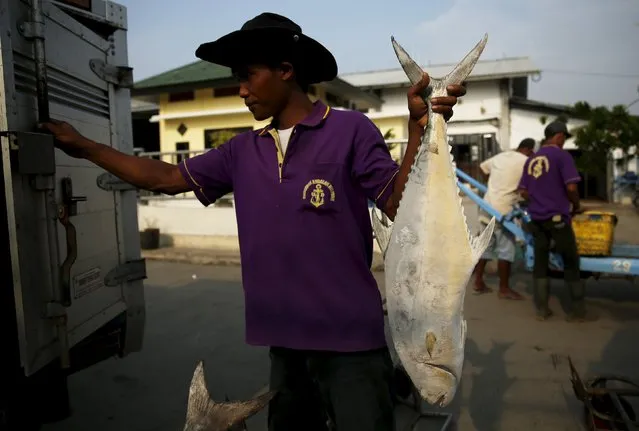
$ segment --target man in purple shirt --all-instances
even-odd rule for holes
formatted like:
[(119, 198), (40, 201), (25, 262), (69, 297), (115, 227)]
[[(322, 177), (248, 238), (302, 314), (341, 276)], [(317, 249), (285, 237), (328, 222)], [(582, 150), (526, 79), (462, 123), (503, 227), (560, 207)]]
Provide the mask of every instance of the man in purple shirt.
[[(373, 238), (367, 201), (371, 200), (393, 220), (427, 120), (427, 108), (421, 96), (428, 83), (428, 77), (408, 91), (409, 141), (401, 167), (393, 161), (380, 131), (365, 115), (355, 111), (333, 110), (319, 101), (314, 103), (307, 97), (308, 84), (332, 80), (338, 75), (335, 59), (325, 47), (302, 33), (300, 26), (280, 15), (264, 13), (245, 23), (242, 29), (199, 47), (195, 55), (203, 60), (230, 67), (240, 83), (240, 96), (257, 121), (273, 118), (268, 127), (238, 135), (217, 148), (174, 165), (127, 155), (79, 135), (69, 124), (53, 121), (43, 126), (56, 136), (58, 147), (71, 155), (89, 160), (139, 188), (173, 194), (192, 190), (205, 207), (229, 192), (234, 192), (245, 296), (246, 341), (251, 345), (270, 346), (271, 368), (270, 387), (279, 391), (269, 406), (269, 430), (326, 430), (327, 413), (339, 430), (383, 431), (395, 429), (391, 383), (393, 370), (384, 334), (384, 319), (379, 289), (371, 272)], [(463, 86), (449, 86), (449, 96), (432, 100), (433, 110), (450, 118), (458, 97), (466, 94)]]
[(564, 266), (564, 281), (571, 298), (571, 310), (567, 317), (569, 321), (577, 320), (582, 321), (586, 318), (585, 301), (585, 288), (580, 275), (580, 258), (578, 253), (575, 235), (571, 223), (573, 214), (580, 211), (580, 202), (577, 187), (580, 177), (572, 157), (563, 147), (566, 139), (572, 136), (568, 131), (565, 123), (556, 121), (549, 124), (545, 129), (545, 142), (537, 153), (526, 161), (519, 187), (522, 194), (528, 201), (528, 211), (532, 220), (529, 226), (534, 238), (534, 258), (533, 281), (534, 297), (538, 320), (545, 320), (553, 314), (548, 305), (549, 295), (549, 284), (548, 273), (550, 241), (554, 240), (556, 251), (561, 255)]

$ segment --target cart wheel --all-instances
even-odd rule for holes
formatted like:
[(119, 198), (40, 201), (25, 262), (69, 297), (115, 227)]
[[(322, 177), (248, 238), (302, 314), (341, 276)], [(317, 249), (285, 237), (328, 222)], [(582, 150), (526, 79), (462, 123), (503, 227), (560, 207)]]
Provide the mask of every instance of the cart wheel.
[[(622, 419), (613, 420), (609, 419), (607, 420), (597, 416), (597, 413), (611, 418), (616, 416), (616, 409), (609, 395), (598, 397), (594, 397), (590, 400), (595, 411), (591, 413), (584, 404), (584, 411), (586, 422), (590, 430), (594, 431), (607, 429), (628, 430)], [(624, 398), (620, 397), (619, 399), (620, 403), (631, 421), (636, 421), (636, 415), (630, 403)]]
[[(602, 429), (617, 429), (623, 431), (628, 429), (622, 418), (620, 418), (610, 395), (606, 394), (601, 396), (594, 396), (589, 399), (594, 411), (588, 416), (592, 416), (590, 420), (595, 430)], [(586, 385), (593, 388), (604, 388), (608, 386), (607, 382), (618, 382), (639, 389), (639, 386), (633, 382), (623, 377), (613, 376), (600, 376), (590, 380)], [(622, 407), (631, 422), (636, 425), (636, 414), (631, 404), (622, 396), (618, 396), (619, 400)]]

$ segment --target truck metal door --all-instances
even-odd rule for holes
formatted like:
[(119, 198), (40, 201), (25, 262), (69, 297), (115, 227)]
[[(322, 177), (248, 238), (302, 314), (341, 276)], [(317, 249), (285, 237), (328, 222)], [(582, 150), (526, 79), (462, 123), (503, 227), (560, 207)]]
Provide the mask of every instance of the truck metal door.
[[(26, 374), (30, 375), (57, 357), (67, 358), (68, 350), (117, 317), (126, 321), (124, 353), (141, 349), (144, 326), (144, 297), (142, 280), (145, 276), (144, 261), (140, 259), (136, 191), (87, 161), (70, 157), (58, 149), (47, 154), (51, 141), (48, 136), (33, 132), (38, 120), (38, 109), (49, 109), (51, 118), (67, 121), (88, 138), (132, 155), (132, 139), (129, 89), (132, 84), (132, 72), (128, 67), (126, 35), (126, 9), (118, 4), (98, 0), (42, 1), (43, 26), (34, 21), (29, 2), (18, 0), (2, 0), (0, 18), (3, 86), (0, 97), (3, 169), (9, 224), (13, 280), (22, 363)], [(34, 44), (38, 38), (44, 38), (48, 105), (38, 105), (37, 89)], [(55, 164), (45, 166), (53, 156)]]

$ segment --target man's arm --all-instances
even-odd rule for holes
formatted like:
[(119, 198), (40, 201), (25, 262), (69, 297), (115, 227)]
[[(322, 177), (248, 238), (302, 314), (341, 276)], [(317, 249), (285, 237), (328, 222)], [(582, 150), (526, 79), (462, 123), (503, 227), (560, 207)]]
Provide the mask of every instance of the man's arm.
[(177, 166), (158, 160), (130, 155), (123, 153), (105, 145), (94, 142), (85, 138), (83, 154), (84, 158), (99, 166), (123, 180), (141, 189), (173, 195), (190, 191), (189, 185)]
[(518, 192), (524, 201), (529, 201), (529, 197), (528, 186), (529, 177), (527, 173), (527, 168), (531, 159), (527, 159), (523, 166), (522, 173), (518, 186)]
[(217, 149), (189, 159), (178, 166), (161, 161), (125, 154), (108, 146), (95, 142), (82, 135), (66, 122), (52, 120), (39, 126), (52, 133), (56, 140), (56, 147), (73, 157), (86, 159), (138, 188), (173, 195), (193, 190), (197, 196), (206, 206), (220, 196), (231, 191), (231, 146), (226, 144)]
[(396, 178), (393, 185), (393, 191), (387, 200), (384, 209), (385, 214), (393, 221), (396, 215), (411, 168), (413, 164), (419, 148), (424, 131), (423, 127), (413, 120), (409, 120), (408, 127), (408, 141), (406, 150)]
[(353, 163), (352, 172), (354, 177), (369, 200), (373, 201), (378, 208), (388, 215), (387, 206), (394, 189), (393, 182), (398, 175), (399, 167), (392, 157), (382, 134), (375, 124), (363, 114), (355, 113), (352, 115), (358, 115), (353, 146)]
[(570, 154), (566, 151), (564, 151), (560, 166), (560, 171), (562, 179), (565, 185), (568, 198), (573, 206), (572, 211), (575, 212), (580, 210), (580, 201), (577, 184), (581, 179), (576, 167), (574, 160)]
[(124, 154), (105, 145), (89, 141), (85, 145), (85, 158), (122, 179), (122, 180), (142, 189), (164, 193), (170, 195), (193, 191), (202, 204), (207, 206), (214, 202), (222, 196), (232, 191), (231, 159), (229, 142), (200, 155), (186, 159), (178, 165), (174, 165), (161, 161)]
[(578, 191), (577, 184), (575, 183), (569, 183), (566, 187), (568, 197), (573, 206), (572, 211), (576, 212), (580, 210), (580, 199)]

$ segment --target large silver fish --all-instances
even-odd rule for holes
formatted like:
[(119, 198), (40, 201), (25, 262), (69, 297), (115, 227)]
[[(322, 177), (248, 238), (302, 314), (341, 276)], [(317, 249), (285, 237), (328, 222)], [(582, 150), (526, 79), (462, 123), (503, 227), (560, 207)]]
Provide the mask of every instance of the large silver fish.
[[(466, 287), (474, 267), (488, 245), (494, 229), (494, 217), (480, 235), (476, 237), (470, 234), (459, 193), (451, 149), (447, 139), (447, 125), (442, 114), (433, 113), (429, 103), (429, 120), (392, 226), (380, 220), (377, 213), (373, 212), (373, 226), (385, 259), (386, 304), (391, 336), (395, 350), (404, 368), (422, 397), (430, 404), (442, 407), (448, 405), (454, 397), (461, 378), (466, 336), (466, 322), (463, 315), (463, 306)], [(443, 79), (430, 78), (430, 83), (423, 96), (427, 102), (433, 97), (446, 96), (446, 85), (462, 83), (470, 73), (484, 49), (487, 39), (486, 34), (467, 56)], [(421, 80), (424, 72), (392, 37), (392, 43), (399, 61), (412, 84)]]
[(226, 402), (216, 402), (211, 399), (206, 385), (202, 360), (200, 361), (194, 372), (190, 387), (185, 425), (182, 431), (236, 431), (245, 430), (244, 421), (264, 408), (275, 395), (277, 391), (269, 391), (248, 401)]

